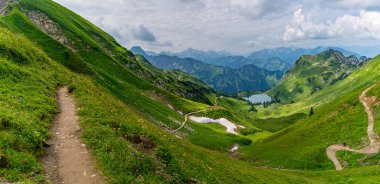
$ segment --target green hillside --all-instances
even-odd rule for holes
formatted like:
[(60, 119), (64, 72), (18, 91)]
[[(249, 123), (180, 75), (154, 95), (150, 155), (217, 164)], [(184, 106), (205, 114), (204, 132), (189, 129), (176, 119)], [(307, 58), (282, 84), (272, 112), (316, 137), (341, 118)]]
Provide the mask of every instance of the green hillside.
[[(329, 145), (336, 144), (346, 144), (356, 148), (361, 148), (367, 144), (368, 140), (366, 132), (367, 128), (367, 117), (364, 108), (358, 99), (359, 94), (365, 89), (373, 84), (377, 84), (380, 78), (379, 71), (380, 58), (377, 57), (342, 81), (331, 87), (325, 89), (314, 95), (303, 103), (310, 103), (319, 101), (321, 105), (317, 106), (315, 114), (311, 117), (300, 121), (293, 126), (274, 134), (258, 143), (246, 148), (243, 152), (245, 156), (263, 161), (267, 164), (277, 167), (281, 167), (297, 169), (312, 169), (316, 170), (331, 169), (333, 165), (326, 155), (326, 149)], [(356, 167), (361, 166), (356, 162), (351, 161), (354, 159), (357, 161), (365, 157), (362, 155), (345, 154), (345, 160), (356, 163), (348, 167)], [(377, 97), (380, 92), (378, 86), (369, 92)], [(376, 132), (380, 132), (379, 126), (376, 123), (375, 128)], [(375, 155), (370, 158), (375, 159), (380, 155)], [(376, 112), (380, 109), (375, 108)], [(281, 154), (276, 154), (281, 151)]]
[(273, 89), (267, 92), (269, 95), (285, 103), (296, 102), (305, 99), (324, 88), (330, 86), (347, 77), (351, 73), (364, 64), (368, 60), (361, 60), (353, 56), (349, 57), (345, 57), (341, 52), (333, 50), (329, 50), (317, 55), (309, 55), (303, 56), (298, 60), (290, 71), (286, 75), (282, 81)]
[[(241, 155), (242, 160), (227, 156), (224, 149), (237, 141), (245, 142), (246, 136), (225, 134), (220, 127), (212, 125), (189, 124), (193, 131), (185, 130), (179, 132), (189, 136), (180, 138), (169, 132), (179, 127), (183, 118), (177, 111), (188, 113), (203, 109), (205, 115), (215, 118), (223, 116), (253, 129), (260, 126), (250, 124), (251, 117), (239, 116), (244, 113), (229, 103), (228, 99), (217, 99), (213, 91), (195, 79), (177, 71), (166, 72), (157, 69), (132, 54), (121, 46), (109, 35), (74, 13), (50, 0), (19, 0), (6, 7), (4, 16), (0, 16), (0, 136), (0, 182), (44, 183), (44, 169), (37, 159), (43, 154), (46, 141), (53, 134), (48, 131), (53, 118), (57, 112), (56, 89), (60, 86), (68, 86), (76, 102), (78, 115), (83, 129), (82, 138), (108, 183), (349, 183), (379, 183), (380, 168), (372, 166), (348, 169), (341, 172), (329, 171), (297, 171), (259, 168), (255, 158), (267, 162), (261, 165), (283, 166), (289, 168), (331, 169), (331, 165), (319, 152), (325, 144), (344, 142), (354, 146), (363, 134), (365, 113), (357, 101), (357, 93), (370, 84), (367, 79), (333, 105), (326, 105), (326, 111), (318, 110), (314, 116), (266, 139), (262, 142), (255, 142), (251, 145), (242, 146)], [(330, 124), (323, 120), (331, 117), (325, 114), (342, 109), (340, 116), (352, 116), (353, 123), (341, 130), (333, 129), (342, 122), (336, 120), (337, 124)], [(350, 76), (360, 79), (365, 77), (362, 72), (377, 73), (379, 58), (369, 63), (374, 65), (373, 71), (368, 65)], [(296, 153), (289, 143), (307, 148), (305, 152)], [(302, 167), (302, 153), (310, 154), (312, 156), (304, 162), (309, 167)], [(296, 138), (305, 127), (309, 137)], [(282, 164), (286, 155), (290, 155), (291, 163)], [(188, 83), (201, 87), (182, 89)], [(333, 86), (343, 88), (347, 79)], [(209, 148), (206, 141), (214, 142), (215, 148)], [(277, 141), (282, 144), (266, 147)], [(341, 131), (342, 138), (333, 130)], [(318, 151), (312, 150), (314, 142)], [(379, 88), (375, 88), (371, 93), (376, 93)], [(264, 153), (258, 154), (258, 150), (264, 150)], [(354, 135), (347, 136), (355, 129)], [(322, 134), (326, 128), (332, 129)], [(148, 76), (161, 76), (156, 79)], [(305, 145), (297, 144), (303, 140)], [(321, 144), (318, 140), (325, 140)]]

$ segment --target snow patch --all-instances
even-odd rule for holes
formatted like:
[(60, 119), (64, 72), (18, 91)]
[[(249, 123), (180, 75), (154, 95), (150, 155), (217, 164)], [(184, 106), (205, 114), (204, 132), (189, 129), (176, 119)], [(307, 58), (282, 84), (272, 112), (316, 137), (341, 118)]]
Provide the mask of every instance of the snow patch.
[(239, 134), (234, 130), (238, 128), (237, 127), (235, 124), (224, 118), (219, 119), (215, 120), (210, 118), (204, 117), (200, 117), (190, 116), (189, 118), (190, 120), (195, 122), (204, 124), (213, 123), (217, 123), (227, 128), (226, 132), (233, 134)]

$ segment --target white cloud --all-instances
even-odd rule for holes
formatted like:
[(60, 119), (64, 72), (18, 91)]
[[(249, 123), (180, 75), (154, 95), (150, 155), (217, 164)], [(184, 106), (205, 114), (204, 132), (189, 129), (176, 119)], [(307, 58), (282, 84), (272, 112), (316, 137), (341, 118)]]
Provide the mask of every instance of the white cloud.
[(283, 0), (279, 1), (257, 0), (228, 0), (230, 7), (231, 10), (237, 13), (241, 14), (250, 18), (261, 18), (264, 16), (268, 16), (281, 13), (282, 12), (287, 10), (287, 7), (291, 6), (297, 1)]
[[(339, 39), (340, 44), (349, 43), (367, 43), (366, 38), (372, 38), (377, 36), (378, 27), (376, 23), (379, 19), (375, 10), (380, 6), (379, 0), (367, 0), (363, 1), (355, 0), (270, 0), (105, 0), (55, 0), (89, 20), (112, 35), (122, 44), (128, 48), (134, 45), (140, 45), (147, 49), (158, 51), (167, 50), (176, 51), (191, 48), (207, 50), (226, 50), (234, 52), (250, 52), (257, 49), (273, 47), (306, 45), (310, 47), (334, 43)], [(293, 14), (299, 8), (303, 9)], [(350, 36), (342, 40), (346, 35)]]
[(289, 42), (304, 39), (323, 39), (336, 38), (340, 37), (350, 39), (354, 38), (365, 39), (375, 39), (380, 40), (380, 12), (361, 10), (359, 16), (345, 15), (336, 18), (335, 21), (331, 22), (316, 23), (312, 21), (310, 17), (308, 17), (303, 13), (302, 8), (294, 12), (293, 19), (291, 23), (287, 25), (283, 37), (284, 40)]

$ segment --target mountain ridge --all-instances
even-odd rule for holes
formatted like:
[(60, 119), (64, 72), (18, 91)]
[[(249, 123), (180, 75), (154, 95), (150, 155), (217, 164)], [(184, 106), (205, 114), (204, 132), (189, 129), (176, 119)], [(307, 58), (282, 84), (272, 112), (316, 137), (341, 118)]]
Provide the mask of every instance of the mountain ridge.
[(158, 68), (166, 70), (179, 70), (192, 75), (205, 82), (218, 91), (230, 94), (244, 91), (259, 90), (264, 91), (272, 88), (283, 75), (280, 71), (270, 71), (258, 68), (257, 66), (251, 64), (245, 65), (237, 69), (233, 69), (226, 67), (218, 66), (201, 62), (192, 58), (186, 58), (184, 59), (177, 56), (169, 56), (165, 55), (153, 56), (148, 55), (144, 50), (138, 47), (135, 47), (130, 50), (136, 54), (140, 54), (148, 59), (148, 61)]
[(330, 49), (317, 55), (305, 55), (300, 57), (296, 62), (291, 70), (285, 74), (284, 78), (281, 81), (276, 87), (266, 93), (277, 99), (287, 103), (301, 100), (324, 88), (324, 87), (332, 85), (341, 80), (349, 76), (354, 71), (362, 66), (371, 59), (364, 57), (358, 58), (352, 55), (348, 57), (344, 56), (342, 52)]
[(312, 55), (316, 54), (332, 49), (341, 51), (345, 56), (355, 55), (358, 56), (358, 54), (340, 48), (334, 47), (324, 47), (320, 46), (318, 47), (309, 49), (292, 47), (288, 48), (289, 47), (280, 47), (272, 49), (265, 49), (254, 52), (249, 55), (248, 58), (253, 59), (265, 59), (273, 57), (277, 57), (287, 62), (287, 63), (292, 65), (297, 59), (303, 55)]

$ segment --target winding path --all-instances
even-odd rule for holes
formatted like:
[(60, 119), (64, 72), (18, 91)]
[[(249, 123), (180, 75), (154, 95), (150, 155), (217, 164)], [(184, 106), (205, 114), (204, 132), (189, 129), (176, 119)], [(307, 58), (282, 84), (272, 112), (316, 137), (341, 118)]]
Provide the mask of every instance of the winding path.
[(184, 120), (179, 128), (176, 129), (171, 131), (171, 133), (174, 133), (180, 130), (185, 126), (187, 121), (188, 121), (189, 117), (190, 116), (198, 113), (207, 111), (207, 109), (203, 110), (202, 110), (189, 113), (184, 116)]
[(80, 136), (81, 130), (76, 113), (76, 107), (73, 98), (69, 95), (67, 87), (63, 87), (58, 90), (58, 96), (60, 111), (60, 113), (56, 115), (52, 126), (52, 130), (54, 134), (52, 139), (46, 143), (51, 146), (47, 148), (44, 158), (42, 158), (42, 162), (46, 171), (46, 178), (48, 182), (56, 183), (75, 184), (79, 183), (94, 184), (103, 183), (99, 174), (95, 167), (90, 155), (84, 143), (81, 143)]
[(380, 148), (380, 139), (378, 135), (374, 132), (374, 112), (372, 108), (372, 104), (376, 101), (376, 97), (375, 96), (371, 97), (367, 97), (367, 93), (376, 85), (373, 85), (362, 92), (362, 93), (359, 97), (359, 99), (365, 108), (368, 118), (368, 124), (367, 133), (370, 141), (370, 145), (362, 149), (358, 150), (353, 149), (345, 145), (332, 145), (328, 147), (326, 151), (327, 155), (331, 160), (334, 163), (336, 170), (341, 170), (343, 169), (339, 161), (336, 156), (336, 152), (344, 150), (357, 153), (368, 154), (375, 154), (379, 152)]

